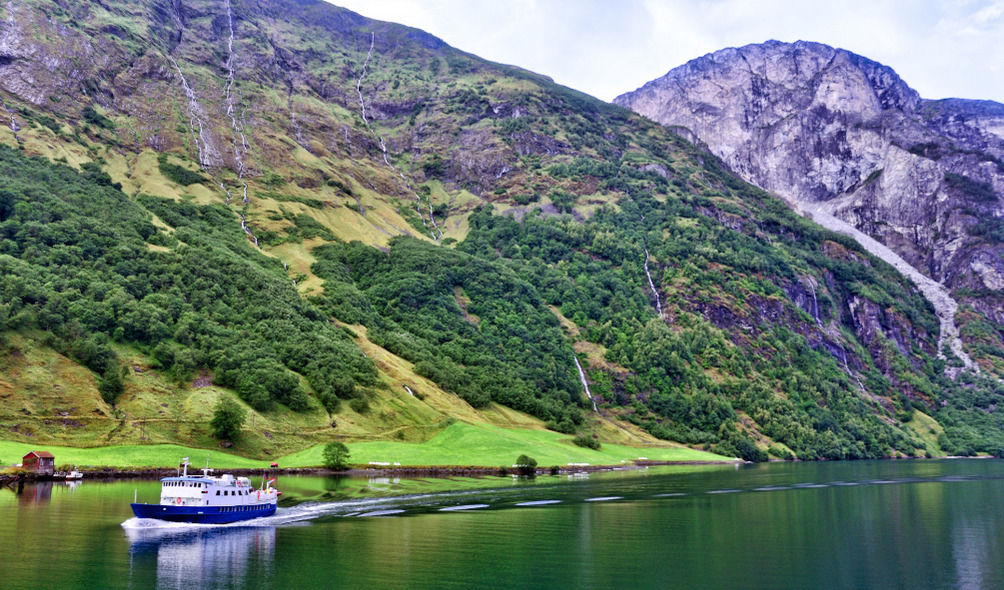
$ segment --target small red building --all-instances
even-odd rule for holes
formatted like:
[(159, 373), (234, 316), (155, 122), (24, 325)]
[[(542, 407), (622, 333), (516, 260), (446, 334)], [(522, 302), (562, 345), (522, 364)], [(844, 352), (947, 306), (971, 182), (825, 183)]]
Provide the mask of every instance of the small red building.
[(22, 458), (22, 468), (33, 471), (39, 474), (46, 474), (51, 475), (54, 471), (54, 455), (45, 451), (31, 451)]

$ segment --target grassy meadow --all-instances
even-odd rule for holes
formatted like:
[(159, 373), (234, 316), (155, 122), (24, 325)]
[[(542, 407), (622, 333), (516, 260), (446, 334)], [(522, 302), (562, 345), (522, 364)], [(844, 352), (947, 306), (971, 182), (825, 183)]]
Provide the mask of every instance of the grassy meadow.
[[(350, 462), (355, 465), (366, 465), (370, 462), (399, 462), (403, 466), (461, 465), (468, 466), (511, 466), (521, 453), (535, 458), (541, 466), (587, 463), (594, 465), (616, 465), (643, 457), (655, 461), (725, 461), (729, 458), (684, 447), (665, 445), (642, 447), (606, 444), (598, 451), (578, 447), (572, 444), (569, 436), (542, 430), (509, 429), (484, 424), (478, 425), (456, 422), (425, 443), (413, 443), (393, 441), (349, 442)], [(201, 465), (207, 455), (213, 468), (251, 468), (264, 466), (265, 461), (243, 457), (216, 450), (199, 449), (170, 444), (108, 446), (86, 449), (43, 445), (21, 442), (0, 441), (0, 464), (9, 465), (16, 463), (30, 450), (43, 449), (55, 454), (57, 465), (106, 466), (119, 468), (166, 467), (176, 466), (182, 457), (189, 456), (193, 464)], [(323, 443), (310, 448), (278, 458), (279, 465), (286, 468), (321, 466)]]

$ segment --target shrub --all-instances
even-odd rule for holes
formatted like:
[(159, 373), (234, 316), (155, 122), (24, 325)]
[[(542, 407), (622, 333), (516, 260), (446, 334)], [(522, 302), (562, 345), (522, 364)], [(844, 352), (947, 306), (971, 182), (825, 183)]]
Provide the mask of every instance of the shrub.
[(99, 382), (98, 388), (102, 398), (105, 402), (114, 406), (117, 399), (124, 391), (124, 385), (117, 364), (114, 360), (110, 360), (102, 377)]
[(322, 451), (323, 465), (329, 469), (337, 471), (346, 469), (348, 465), (348, 460), (350, 456), (350, 452), (346, 445), (340, 442), (335, 441), (327, 444)]
[(521, 475), (531, 477), (536, 474), (537, 461), (525, 454), (521, 454), (516, 461), (516, 467)]
[(601, 450), (601, 443), (597, 439), (585, 434), (580, 434), (573, 439), (572, 443), (578, 446), (595, 450)]
[(214, 437), (222, 439), (233, 439), (238, 437), (246, 417), (246, 412), (236, 401), (229, 397), (224, 396), (220, 399), (215, 408), (210, 424)]
[(166, 156), (162, 154), (158, 159), (158, 168), (163, 175), (170, 180), (180, 185), (187, 186), (198, 183), (209, 183), (208, 179), (197, 173), (177, 165), (168, 162)]
[(775, 445), (770, 445), (768, 449), (768, 455), (773, 456), (779, 459), (787, 461), (795, 459), (794, 455), (782, 447)]

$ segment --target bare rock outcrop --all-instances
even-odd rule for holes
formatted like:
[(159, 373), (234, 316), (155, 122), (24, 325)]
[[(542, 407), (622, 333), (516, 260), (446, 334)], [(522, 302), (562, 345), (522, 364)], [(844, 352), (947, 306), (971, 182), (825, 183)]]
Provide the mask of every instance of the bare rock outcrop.
[(1001, 199), (1004, 187), (1004, 104), (956, 99), (933, 101), (921, 99), (891, 68), (846, 51), (811, 42), (784, 43), (773, 41), (762, 44), (726, 49), (692, 61), (633, 92), (617, 97), (616, 102), (663, 124), (686, 127), (746, 180), (794, 202), (820, 204), (824, 209), (883, 242), (930, 277), (951, 285), (957, 263), (986, 241), (969, 231), (981, 221), (1004, 215)]
[(788, 200), (800, 209), (833, 216), (889, 248), (919, 272), (954, 293), (957, 299), (994, 318), (1004, 302), (1004, 199), (1004, 104), (960, 99), (924, 100), (888, 67), (841, 49), (810, 42), (771, 42), (726, 49), (696, 59), (613, 101), (663, 124), (685, 128), (743, 178)]

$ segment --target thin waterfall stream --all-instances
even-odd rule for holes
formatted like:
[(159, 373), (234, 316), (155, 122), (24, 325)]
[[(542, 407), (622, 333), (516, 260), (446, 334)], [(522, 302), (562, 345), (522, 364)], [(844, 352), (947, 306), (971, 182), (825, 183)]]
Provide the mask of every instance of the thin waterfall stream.
[(584, 388), (586, 394), (593, 406), (595, 412), (599, 413), (598, 408), (589, 388), (584, 371), (581, 366), (579, 362), (577, 357), (573, 355), (573, 358), (582, 384)]

